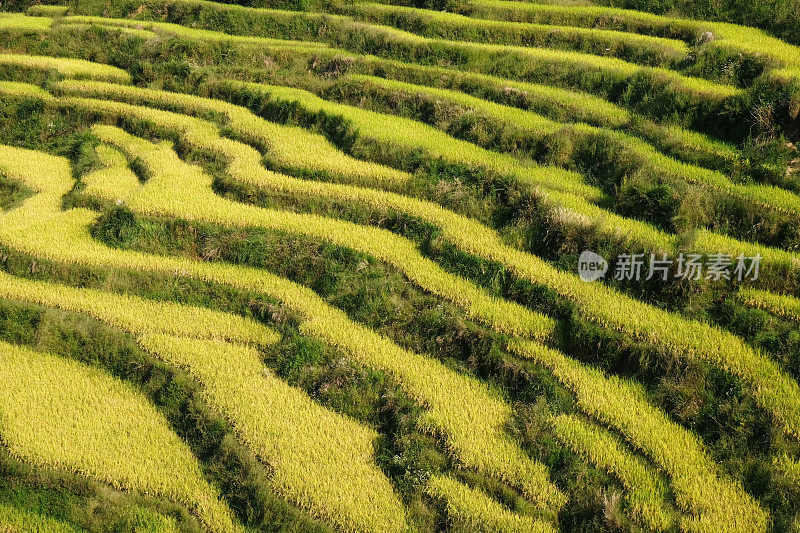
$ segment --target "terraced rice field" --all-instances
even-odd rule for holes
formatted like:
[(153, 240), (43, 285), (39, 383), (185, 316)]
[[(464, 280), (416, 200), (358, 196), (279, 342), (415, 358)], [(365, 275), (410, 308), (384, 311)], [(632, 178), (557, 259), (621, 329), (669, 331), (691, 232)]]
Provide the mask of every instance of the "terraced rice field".
[(452, 2), (261, 0), (227, 3), (205, 0), (16, 0), (3, 4), (0, 19), (0, 531), (112, 531), (572, 532), (601, 531), (780, 532), (800, 529), (800, 53), (797, 12), (777, 1), (775, 21), (755, 15), (749, 28), (733, 8), (723, 11), (639, 2), (639, 11), (584, 1), (457, 0)]

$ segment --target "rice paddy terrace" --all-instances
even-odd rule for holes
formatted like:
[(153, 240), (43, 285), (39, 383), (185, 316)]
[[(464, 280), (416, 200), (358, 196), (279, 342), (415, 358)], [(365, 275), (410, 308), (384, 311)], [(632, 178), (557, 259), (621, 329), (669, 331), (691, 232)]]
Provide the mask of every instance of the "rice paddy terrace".
[[(580, 1), (549, 3), (499, 0), (407, 1), (258, 0), (242, 5), (202, 0), (74, 0), (60, 5), (11, 0), (0, 14), (0, 532), (46, 531), (229, 532), (265, 531), (422, 532), (690, 531), (707, 532), (800, 531), (800, 153), (800, 13), (780, 2), (748, 19), (733, 1), (723, 16), (704, 3), (634, 2), (615, 7)], [(586, 249), (606, 260), (606, 276), (591, 282), (579, 270)]]

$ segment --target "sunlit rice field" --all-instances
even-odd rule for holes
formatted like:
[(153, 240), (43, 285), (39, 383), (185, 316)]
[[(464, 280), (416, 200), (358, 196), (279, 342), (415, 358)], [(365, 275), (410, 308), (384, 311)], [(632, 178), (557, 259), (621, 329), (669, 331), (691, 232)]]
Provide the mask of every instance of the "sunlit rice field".
[(791, 532), (800, 526), (800, 152), (800, 10), (788, 0), (703, 3), (589, 0), (510, 1), (128, 0), (11, 0), (0, 12), (0, 533), (35, 532), (608, 532)]

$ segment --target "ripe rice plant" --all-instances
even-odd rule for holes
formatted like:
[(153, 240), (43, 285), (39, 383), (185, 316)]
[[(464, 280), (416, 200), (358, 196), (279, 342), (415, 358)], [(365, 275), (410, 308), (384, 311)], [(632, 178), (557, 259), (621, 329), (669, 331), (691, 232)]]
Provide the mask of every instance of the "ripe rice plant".
[[(554, 373), (557, 378), (575, 393), (578, 406), (585, 412), (619, 431), (632, 444), (646, 453), (670, 478), (670, 483), (679, 506), (690, 515), (682, 518), (682, 529), (697, 531), (767, 531), (768, 515), (743, 488), (723, 476), (696, 436), (670, 420), (667, 415), (650, 405), (643, 391), (633, 384), (615, 377), (607, 377), (600, 372), (585, 366), (559, 352), (533, 342), (513, 342), (509, 347), (521, 356), (531, 358)], [(621, 467), (622, 461), (619, 457), (609, 458), (615, 448), (603, 450), (595, 448), (595, 457), (607, 464), (615, 463)], [(584, 445), (607, 444), (603, 441), (592, 443), (584, 441)]]
[(448, 515), (458, 523), (468, 527), (470, 531), (477, 531), (487, 533), (513, 533), (524, 531), (531, 533), (552, 533), (556, 531), (549, 523), (537, 520), (531, 517), (513, 513), (489, 497), (486, 493), (479, 489), (473, 489), (450, 477), (442, 475), (434, 475), (428, 480), (425, 490), (429, 496), (445, 501)]
[(79, 59), (61, 58), (45, 56), (37, 56), (18, 54), (0, 53), (0, 65), (9, 65), (41, 70), (54, 70), (64, 76), (72, 78), (82, 78), (108, 81), (116, 83), (130, 83), (130, 75), (123, 70), (112, 66), (87, 61)]
[(28, 16), (17, 13), (0, 13), (0, 31), (5, 30), (12, 30), (24, 32), (40, 33), (48, 30), (53, 22), (52, 19), (46, 16)]
[[(71, 81), (58, 87), (70, 93), (109, 98), (119, 98), (132, 103), (141, 103), (173, 109), (185, 114), (210, 112), (219, 113), (227, 118), (229, 127), (243, 137), (263, 146), (272, 162), (280, 167), (298, 168), (317, 173), (324, 173), (331, 178), (359, 184), (374, 185), (390, 188), (400, 188), (412, 178), (409, 174), (389, 167), (349, 157), (335, 147), (324, 137), (299, 127), (283, 126), (261, 119), (244, 108), (213, 99), (163, 91), (130, 87), (131, 91), (118, 85), (84, 85)], [(173, 114), (184, 125), (193, 123)]]
[(6, 81), (0, 81), (0, 92), (9, 96), (31, 96), (41, 100), (48, 99), (51, 94), (38, 86), (26, 83)]
[(777, 70), (793, 77), (797, 77), (800, 64), (800, 48), (783, 42), (761, 30), (744, 26), (719, 22), (703, 21), (657, 15), (631, 10), (600, 6), (563, 6), (500, 0), (470, 0), (471, 15), (493, 19), (512, 20), (583, 27), (608, 27), (622, 31), (681, 39), (694, 44), (707, 31), (714, 37), (704, 46), (726, 50), (752, 57), (772, 59), (776, 63), (773, 67), (782, 65), (787, 68)]
[[(641, 140), (627, 134), (580, 124), (572, 127), (571, 136), (573, 143), (580, 145), (582, 139), (595, 140), (603, 136), (614, 143), (616, 152), (635, 156), (639, 162), (639, 167), (666, 178), (705, 186), (726, 193), (767, 209), (800, 215), (800, 197), (780, 188), (755, 184), (747, 185), (735, 184), (726, 176), (721, 173), (681, 162), (659, 152), (652, 146)], [(355, 75), (350, 77), (361, 86), (370, 85), (407, 94), (410, 98), (416, 95), (423, 95), (440, 100), (449, 101), (484, 114), (489, 118), (522, 130), (537, 140), (546, 144), (549, 137), (563, 130), (564, 126), (527, 111), (486, 101), (457, 91), (433, 88), (376, 77)]]
[[(545, 511), (554, 514), (563, 505), (564, 497), (549, 481), (546, 468), (528, 457), (505, 432), (512, 409), (481, 382), (457, 373), (435, 360), (403, 349), (370, 329), (351, 321), (345, 313), (330, 306), (311, 290), (261, 270), (111, 249), (99, 244), (88, 235), (88, 228), (97, 215), (85, 209), (63, 211), (51, 204), (35, 201), (36, 195), (21, 206), (0, 217), (0, 242), (18, 251), (59, 262), (176, 274), (256, 292), (275, 298), (303, 318), (300, 328), (301, 332), (342, 350), (358, 362), (368, 367), (384, 371), (393, 376), (401, 387), (426, 410), (421, 420), (423, 430), (444, 436), (448, 448), (461, 464), (505, 481), (518, 488)], [(45, 195), (58, 196), (70, 190), (56, 189), (61, 180), (37, 175), (25, 174), (25, 180), (32, 188), (45, 191)]]
[(223, 532), (241, 531), (214, 489), (203, 479), (200, 467), (188, 448), (172, 431), (167, 422), (142, 396), (123, 383), (101, 372), (61, 358), (0, 342), (0, 436), (12, 454), (33, 465), (69, 470), (110, 484), (119, 489), (132, 490), (165, 497), (188, 506), (209, 530)]
[(381, 78), (437, 88), (461, 91), (480, 99), (517, 107), (536, 113), (560, 122), (578, 122), (606, 128), (620, 129), (645, 140), (663, 152), (688, 162), (698, 160), (711, 162), (715, 169), (732, 168), (738, 158), (738, 152), (730, 145), (696, 132), (675, 126), (654, 123), (606, 100), (588, 93), (531, 83), (521, 82), (478, 73), (456, 71), (445, 68), (419, 65), (384, 59), (367, 57), (360, 60), (363, 70), (369, 73), (379, 73)]
[(747, 287), (742, 287), (736, 294), (736, 298), (746, 305), (766, 310), (780, 317), (792, 320), (800, 323), (800, 299), (792, 296), (773, 293), (767, 291), (759, 290)]
[[(586, 319), (623, 332), (638, 340), (665, 347), (682, 358), (699, 359), (718, 366), (750, 384), (752, 392), (759, 405), (772, 414), (788, 433), (800, 436), (800, 409), (793, 407), (800, 404), (800, 392), (796, 383), (783, 373), (773, 361), (749, 348), (737, 338), (701, 323), (682, 319), (673, 314), (657, 309), (598, 285), (587, 285), (572, 275), (559, 272), (540, 260), (506, 246), (487, 228), (444, 210), (416, 203), (416, 215), (441, 227), (446, 238), (463, 250), (507, 266), (510, 271), (521, 278), (553, 288), (563, 297), (572, 302)], [(577, 199), (552, 191), (548, 197), (585, 217), (586, 222), (612, 219), (598, 208), (586, 216), (578, 210), (586, 210), (589, 204), (581, 205)], [(214, 133), (208, 132), (195, 134), (189, 142), (205, 149), (220, 150), (220, 142), (208, 144)], [(708, 250), (730, 250), (734, 253), (739, 253), (738, 249), (731, 250), (731, 245), (721, 246), (716, 242)], [(92, 102), (96, 109), (113, 107), (110, 102)], [(236, 152), (242, 150), (231, 144), (230, 159), (236, 160)], [(674, 245), (665, 240), (662, 249), (672, 249)], [(258, 163), (254, 162), (243, 167), (247, 169), (255, 169)], [(619, 231), (619, 223), (611, 226), (615, 232)], [(620, 217), (622, 224), (630, 225), (629, 221)], [(404, 201), (403, 206), (411, 206), (412, 202)], [(173, 118), (170, 124), (174, 127), (177, 119)], [(150, 111), (151, 118), (157, 113)]]
[[(577, 174), (559, 169), (523, 165), (512, 157), (488, 151), (466, 142), (457, 140), (433, 128), (410, 120), (393, 117), (329, 102), (304, 91), (282, 87), (254, 86), (254, 90), (267, 91), (278, 99), (296, 100), (314, 112), (324, 111), (333, 114), (348, 111), (346, 118), (358, 123), (362, 134), (378, 141), (404, 145), (410, 150), (422, 148), (434, 157), (450, 161), (489, 169), (500, 174), (510, 174), (523, 182), (576, 193), (592, 199), (602, 199), (602, 193), (594, 187), (585, 184)], [(346, 175), (340, 168), (351, 165), (364, 177), (382, 172), (385, 167), (366, 164), (352, 165), (353, 159), (346, 157), (327, 143), (307, 135), (294, 135), (297, 128), (287, 129), (259, 118), (249, 112), (222, 102), (194, 97), (185, 97), (161, 91), (151, 91), (107, 84), (94, 84), (71, 81), (59, 84), (59, 89), (71, 94), (180, 106), (181, 111), (199, 107), (231, 115), (231, 125), (246, 138), (256, 138), (270, 150), (274, 149), (280, 162), (289, 165), (331, 171)], [(298, 137), (313, 143), (309, 148), (329, 146), (321, 155), (336, 154), (334, 163), (324, 163), (325, 159), (295, 142)], [(406, 175), (394, 176), (388, 171), (390, 181), (401, 181)]]
[(7, 504), (0, 503), (0, 529), (4, 528), (9, 531), (16, 532), (36, 532), (45, 531), (49, 533), (80, 533), (79, 529), (61, 521), (30, 511), (23, 509), (19, 509)]
[(567, 51), (427, 38), (391, 27), (354, 21), (350, 18), (337, 15), (268, 9), (240, 8), (232, 11), (228, 6), (215, 7), (212, 3), (181, 0), (181, 5), (198, 6), (220, 15), (233, 11), (248, 23), (243, 23), (245, 34), (249, 26), (261, 29), (265, 27), (283, 31), (286, 38), (307, 38), (309, 32), (319, 34), (320, 27), (325, 26), (325, 33), (330, 35), (328, 42), (355, 52), (377, 53), (382, 56), (434, 64), (438, 60), (454, 62), (457, 67), (493, 75), (496, 66), (518, 61), (522, 68), (510, 70), (511, 77), (530, 76), (546, 78), (550, 72), (550, 83), (556, 83), (559, 76), (553, 76), (554, 71), (564, 74), (578, 72), (591, 76), (601, 71), (608, 82), (622, 82), (636, 75), (644, 75), (669, 82), (669, 93), (712, 102), (738, 94), (736, 87), (684, 76), (668, 69), (659, 68), (649, 69), (617, 59)]
[(135, 173), (129, 168), (127, 160), (123, 154), (108, 144), (101, 144), (96, 147), (96, 153), (103, 167), (82, 177), (83, 188), (82, 193), (86, 195), (117, 202), (132, 195), (142, 186)]
[(624, 444), (608, 431), (577, 416), (571, 415), (559, 415), (551, 421), (556, 436), (561, 442), (597, 466), (618, 478), (626, 489), (626, 499), (632, 518), (654, 531), (665, 531), (675, 528), (676, 516), (667, 509), (668, 493), (663, 478), (648, 463), (630, 452)]
[[(0, 298), (13, 299), (83, 313), (136, 335), (143, 346), (165, 362), (184, 369), (203, 386), (209, 406), (230, 420), (241, 439), (272, 468), (275, 489), (289, 499), (345, 529), (364, 531), (403, 531), (404, 511), (387, 480), (374, 464), (373, 442), (377, 434), (353, 421), (318, 406), (303, 393), (291, 388), (265, 369), (259, 353), (254, 348), (228, 342), (262, 345), (279, 341), (277, 334), (254, 322), (232, 315), (173, 303), (157, 302), (90, 289), (80, 289), (44, 282), (25, 280), (0, 272)], [(343, 478), (352, 479), (353, 486), (341, 484)]]
[[(210, 530), (208, 513), (235, 515), (256, 529), (405, 532), (441, 528), (493, 531), (628, 529), (700, 531), (780, 531), (800, 525), (794, 496), (800, 492), (800, 384), (794, 363), (800, 263), (794, 218), (800, 218), (798, 136), (800, 50), (750, 28), (591, 6), (518, 4), (481, 0), (418, 7), (309, 0), (270, 0), (271, 10), (200, 0), (71, 0), (68, 6), (33, 6), (28, 17), (0, 14), (3, 54), (39, 60), (36, 66), (2, 63), (0, 145), (0, 338), (103, 362), (137, 380), (202, 461), (195, 469), (218, 480), (231, 511), (209, 484), (189, 489), (176, 474), (168, 479), (190, 496), (121, 486), (128, 475), (143, 483), (182, 465), (150, 452), (162, 470), (141, 472), (121, 459), (99, 474), (54, 463), (79, 445), (46, 448), (51, 463), (0, 456), (0, 531), (5, 514), (45, 530), (47, 516), (93, 529), (144, 529), (158, 524), (103, 497), (101, 481), (146, 496), (147, 508), (165, 510), (185, 527)], [(705, 273), (715, 253), (762, 255), (760, 280), (634, 281), (587, 283), (571, 272), (582, 249), (611, 258), (631, 253), (646, 252), (703, 253)], [(93, 414), (92, 389), (69, 377), (89, 370), (71, 363), (69, 374), (22, 365), (0, 368), (0, 439), (5, 441), (5, 382), (22, 373), (22, 402), (69, 384), (79, 390), (56, 394), (33, 410), (34, 426), (47, 419), (63, 433)], [(115, 64), (131, 73), (122, 83), (75, 80), (58, 58), (82, 58), (80, 77)], [(70, 460), (94, 467), (107, 453), (90, 440)], [(115, 431), (112, 443), (145, 441), (139, 432)], [(100, 500), (87, 521), (82, 483)], [(123, 416), (84, 431), (107, 432), (127, 423)], [(21, 406), (14, 404), (16, 427), (33, 432)], [(275, 320), (285, 338), (247, 317)], [(782, 245), (783, 250), (731, 238), (727, 234)], [(777, 0), (775, 18), (785, 17), (788, 0)], [(119, 293), (77, 286), (117, 286)], [(131, 387), (112, 381), (145, 404)], [(48, 409), (69, 422), (41, 416)], [(32, 0), (9, 0), (6, 10)]]
[(56, 17), (65, 15), (69, 9), (67, 6), (53, 5), (31, 5), (24, 13), (29, 16), (52, 17)]
[[(168, 363), (185, 369), (202, 383), (207, 401), (211, 407), (231, 420), (237, 433), (256, 455), (271, 467), (271, 481), (277, 492), (326, 521), (346, 531), (402, 532), (407, 530), (405, 511), (388, 480), (375, 463), (374, 441), (379, 437), (374, 431), (348, 418), (331, 412), (320, 406), (303, 393), (288, 386), (264, 367), (261, 354), (253, 349), (219, 341), (202, 340), (158, 334), (144, 335), (140, 342), (144, 347)], [(226, 365), (218, 365), (221, 358)]]
[(171, 302), (156, 302), (132, 296), (124, 296), (98, 290), (70, 288), (41, 281), (30, 281), (15, 277), (0, 271), (0, 297), (25, 301), (87, 314), (137, 335), (154, 334), (169, 334), (204, 339), (213, 339), (264, 346), (278, 342), (281, 337), (268, 328), (250, 319), (197, 307), (193, 307)]

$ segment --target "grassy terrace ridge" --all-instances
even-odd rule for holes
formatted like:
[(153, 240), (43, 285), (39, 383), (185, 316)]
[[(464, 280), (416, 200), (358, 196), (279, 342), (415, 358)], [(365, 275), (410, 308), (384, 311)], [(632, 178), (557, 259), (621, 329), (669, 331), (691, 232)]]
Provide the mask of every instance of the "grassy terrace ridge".
[[(777, 187), (753, 184), (747, 185), (732, 183), (729, 178), (721, 173), (682, 163), (660, 153), (652, 146), (636, 138), (620, 133), (614, 133), (581, 124), (574, 126), (575, 143), (579, 145), (580, 137), (587, 136), (595, 140), (603, 133), (619, 146), (618, 152), (627, 151), (638, 156), (643, 163), (639, 168), (649, 168), (651, 173), (686, 182), (699, 184), (737, 197), (768, 209), (800, 215), (800, 196)], [(433, 88), (376, 77), (354, 75), (350, 77), (357, 83), (376, 86), (412, 95), (426, 95), (441, 100), (450, 101), (485, 114), (500, 123), (519, 128), (536, 140), (545, 140), (550, 136), (554, 136), (564, 129), (564, 124), (551, 121), (530, 112), (486, 101), (455, 91)]]
[[(453, 371), (431, 358), (405, 350), (371, 330), (351, 321), (344, 312), (332, 307), (309, 289), (263, 271), (230, 265), (111, 249), (91, 239), (88, 231), (97, 214), (84, 209), (60, 210), (59, 199), (72, 188), (72, 179), (67, 167), (52, 174), (20, 172), (18, 178), (41, 193), (1, 217), (0, 242), (21, 252), (63, 263), (81, 264), (147, 272), (180, 273), (184, 276), (264, 294), (277, 300), (302, 318), (300, 332), (342, 350), (362, 365), (384, 371), (395, 377), (400, 385), (425, 408), (425, 415), (420, 422), (425, 430), (445, 437), (447, 446), (462, 464), (507, 482), (518, 488), (545, 512), (555, 514), (564, 502), (564, 496), (549, 482), (546, 467), (529, 458), (505, 432), (512, 408), (481, 382)], [(57, 166), (61, 160), (41, 154), (38, 158)], [(17, 150), (5, 147), (6, 154)]]
[(142, 21), (126, 19), (111, 19), (93, 16), (68, 16), (59, 20), (59, 25), (97, 25), (149, 31), (159, 35), (174, 35), (184, 39), (205, 41), (228, 42), (243, 45), (266, 46), (293, 49), (307, 49), (328, 48), (325, 43), (256, 37), (231, 35), (222, 32), (185, 27), (180, 25), (161, 22)]
[(367, 21), (392, 26), (428, 37), (454, 40), (473, 41), (522, 46), (537, 46), (570, 49), (575, 48), (584, 52), (628, 59), (634, 62), (657, 66), (673, 66), (686, 59), (689, 49), (684, 41), (614, 31), (532, 24), (514, 22), (477, 20), (453, 13), (374, 3), (356, 3), (353, 9), (354, 14)]
[(0, 342), (0, 376), (2, 400), (0, 415), (3, 442), (14, 455), (34, 464), (67, 469), (110, 483), (115, 486), (163, 496), (185, 504), (195, 512), (209, 530), (224, 532), (242, 531), (233, 521), (230, 512), (218, 498), (216, 492), (203, 478), (196, 460), (155, 409), (128, 386), (101, 372), (64, 359)]
[(658, 15), (632, 10), (602, 6), (569, 6), (499, 0), (471, 0), (464, 5), (464, 11), (473, 17), (521, 21), (534, 23), (584, 27), (599, 27), (635, 33), (683, 40), (691, 44), (698, 41), (707, 31), (715, 38), (705, 45), (751, 56), (761, 55), (775, 62), (771, 67), (784, 67), (780, 71), (793, 76), (800, 76), (800, 47), (789, 44), (769, 35), (762, 30), (735, 24), (696, 20)]

